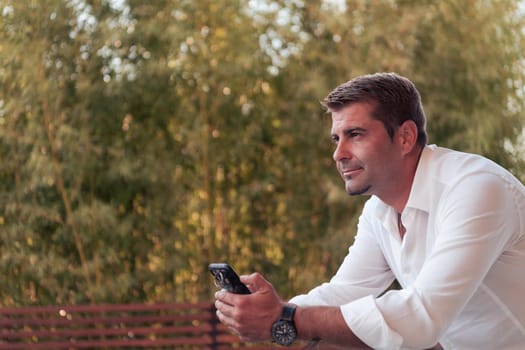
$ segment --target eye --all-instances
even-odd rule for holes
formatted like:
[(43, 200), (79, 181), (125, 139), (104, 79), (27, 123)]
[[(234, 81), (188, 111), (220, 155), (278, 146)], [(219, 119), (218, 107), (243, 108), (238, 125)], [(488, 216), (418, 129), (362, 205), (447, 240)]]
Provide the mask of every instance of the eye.
[(365, 131), (361, 128), (351, 128), (347, 130), (346, 130), (344, 134), (345, 134), (345, 137), (350, 138), (348, 139), (359, 137), (364, 135), (365, 133)]
[(339, 141), (339, 137), (336, 135), (332, 135), (331, 139), (332, 141), (332, 143), (337, 144)]

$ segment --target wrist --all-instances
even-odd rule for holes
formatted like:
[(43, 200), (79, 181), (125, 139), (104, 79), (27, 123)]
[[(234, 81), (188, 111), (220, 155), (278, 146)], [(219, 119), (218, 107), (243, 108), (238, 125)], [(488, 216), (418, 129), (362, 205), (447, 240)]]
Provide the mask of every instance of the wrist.
[(279, 318), (272, 324), (271, 333), (272, 340), (278, 344), (285, 346), (289, 346), (296, 340), (297, 336), (297, 331), (294, 320), (295, 316), (296, 309), (296, 305), (290, 304), (283, 304), (281, 314)]
[(297, 338), (303, 340), (308, 341), (317, 340), (319, 339), (319, 335), (315, 333), (310, 325), (307, 320), (311, 317), (316, 317), (310, 313), (308, 307), (297, 307), (296, 310), (294, 320), (297, 331)]

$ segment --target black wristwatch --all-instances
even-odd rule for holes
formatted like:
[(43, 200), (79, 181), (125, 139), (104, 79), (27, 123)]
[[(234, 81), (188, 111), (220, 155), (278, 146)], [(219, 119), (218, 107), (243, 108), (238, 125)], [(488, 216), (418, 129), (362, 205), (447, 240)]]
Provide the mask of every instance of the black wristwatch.
[(287, 346), (291, 345), (297, 337), (297, 331), (294, 322), (294, 315), (296, 310), (296, 306), (291, 304), (284, 304), (281, 315), (279, 319), (272, 324), (271, 334), (273, 341), (280, 345)]

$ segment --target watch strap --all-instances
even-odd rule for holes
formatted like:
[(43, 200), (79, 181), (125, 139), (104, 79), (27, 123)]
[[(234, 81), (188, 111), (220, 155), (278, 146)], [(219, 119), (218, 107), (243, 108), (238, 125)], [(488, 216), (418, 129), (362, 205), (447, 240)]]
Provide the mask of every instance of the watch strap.
[(292, 304), (284, 304), (283, 307), (280, 319), (288, 321), (293, 322), (294, 318), (294, 315), (296, 310), (296, 306)]

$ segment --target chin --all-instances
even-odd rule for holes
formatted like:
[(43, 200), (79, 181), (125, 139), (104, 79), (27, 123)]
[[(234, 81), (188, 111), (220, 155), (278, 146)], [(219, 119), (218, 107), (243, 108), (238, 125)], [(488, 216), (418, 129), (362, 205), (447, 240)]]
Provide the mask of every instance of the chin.
[(371, 186), (364, 186), (360, 188), (356, 188), (354, 187), (352, 188), (348, 187), (347, 186), (346, 191), (350, 196), (367, 195), (368, 195), (370, 190)]

